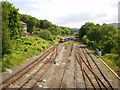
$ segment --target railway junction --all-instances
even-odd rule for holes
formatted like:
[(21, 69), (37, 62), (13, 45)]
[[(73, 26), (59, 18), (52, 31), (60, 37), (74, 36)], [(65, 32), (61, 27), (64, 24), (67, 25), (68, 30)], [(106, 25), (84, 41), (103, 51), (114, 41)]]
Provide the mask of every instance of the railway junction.
[(2, 90), (4, 90), (10, 88), (20, 88), (18, 89), (31, 88), (33, 89), (38, 88), (58, 88), (60, 89), (65, 88), (69, 88), (88, 89), (98, 89), (103, 90), (101, 89), (108, 90), (119, 90), (120, 86), (119, 80), (120, 80), (119, 75), (118, 77), (107, 67), (92, 53), (87, 49), (85, 45), (81, 43), (76, 40), (73, 41), (65, 47), (64, 43), (58, 43), (50, 47), (43, 53), (39, 55), (28, 61), (21, 66), (18, 66), (12, 69), (11, 68), (12, 72), (11, 74), (7, 72), (2, 73), (3, 79), (0, 83), (0, 86)]

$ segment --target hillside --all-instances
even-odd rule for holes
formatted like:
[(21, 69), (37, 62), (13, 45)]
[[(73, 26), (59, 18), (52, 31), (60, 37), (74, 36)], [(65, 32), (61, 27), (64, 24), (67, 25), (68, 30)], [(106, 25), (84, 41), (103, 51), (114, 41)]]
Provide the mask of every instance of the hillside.
[(71, 28), (69, 29), (75, 31), (79, 29), (80, 28)]
[(111, 25), (117, 28), (119, 27), (120, 29), (120, 23), (112, 23), (108, 24)]

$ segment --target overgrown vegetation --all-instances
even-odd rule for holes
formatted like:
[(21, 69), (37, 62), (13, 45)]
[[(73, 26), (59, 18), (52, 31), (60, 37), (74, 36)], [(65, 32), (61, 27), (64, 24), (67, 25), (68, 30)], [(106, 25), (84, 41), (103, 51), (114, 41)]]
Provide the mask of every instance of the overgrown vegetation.
[[(10, 3), (6, 1), (2, 1), (1, 3), (2, 7), (2, 62), (0, 62), (0, 69), (1, 67), (3, 72), (6, 68), (10, 68), (13, 67), (17, 65), (19, 65), (26, 59), (34, 56), (35, 55), (39, 54), (43, 51), (49, 46), (57, 42), (58, 42), (59, 39), (66, 36), (66, 35), (70, 35), (75, 34), (67, 27), (61, 27), (53, 24), (47, 20), (39, 20), (36, 18), (29, 15), (23, 14), (19, 14), (18, 11), (20, 9), (17, 9)], [(24, 32), (24, 30), (20, 23), (20, 21), (21, 21), (27, 24), (27, 30), (28, 34), (26, 35)], [(28, 37), (21, 38), (22, 35), (26, 36)]]
[(2, 59), (3, 63), (3, 67), (2, 67), (4, 71), (6, 67), (7, 68), (10, 68), (20, 64), (24, 60), (27, 58), (29, 58), (33, 56), (38, 54), (44, 50), (49, 46), (52, 45), (53, 42), (47, 41), (43, 39), (39, 38), (21, 38), (23, 39), (18, 39), (16, 40), (17, 44), (16, 42), (13, 47), (15, 48), (13, 49), (12, 50), (10, 54), (5, 54), (3, 57), (3, 61)]
[(43, 39), (52, 41), (53, 39), (53, 37), (51, 33), (49, 33), (51, 32), (47, 30), (45, 31), (40, 31), (39, 33), (39, 37), (43, 38)]
[(120, 31), (116, 28), (112, 26), (105, 24), (101, 25), (97, 24), (96, 25), (93, 23), (86, 23), (86, 24), (82, 26), (79, 30), (79, 35), (81, 40), (82, 39), (83, 42), (88, 46), (93, 48), (94, 50), (99, 49), (101, 52), (102, 50), (102, 56), (101, 58), (107, 62), (109, 62), (114, 66), (116, 66), (120, 68), (120, 61), (119, 57), (120, 51), (119, 47), (120, 39), (120, 35), (117, 33), (120, 33)]

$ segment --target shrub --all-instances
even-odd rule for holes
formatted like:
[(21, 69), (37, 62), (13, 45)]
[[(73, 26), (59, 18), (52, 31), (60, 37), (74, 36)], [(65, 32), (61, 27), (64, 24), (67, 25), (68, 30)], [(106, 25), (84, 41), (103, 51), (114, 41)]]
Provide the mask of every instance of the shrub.
[[(41, 38), (35, 37), (33, 38), (25, 38), (17, 39), (15, 43), (14, 41), (15, 44), (13, 46), (14, 49), (12, 49), (10, 54), (7, 54), (3, 55), (2, 66), (2, 70), (3, 72), (6, 68), (10, 68), (20, 64), (27, 58), (29, 58), (40, 53), (41, 52), (49, 46), (53, 44), (53, 42), (48, 40), (48, 41)], [(0, 68), (1, 70), (1, 66)]]
[(45, 44), (40, 46), (44, 49), (46, 49), (47, 45), (46, 46)]
[(86, 35), (85, 34), (82, 38), (82, 39), (85, 44), (89, 44), (90, 40), (88, 39)]
[(104, 59), (102, 60), (106, 60), (114, 64), (114, 65), (118, 65), (116, 66), (120, 67), (120, 60), (119, 62), (120, 58), (119, 60), (119, 55), (115, 54), (106, 54), (100, 58)]
[(46, 40), (48, 40), (52, 41), (53, 40), (52, 33), (51, 35), (50, 31), (46, 30), (42, 30), (41, 32), (40, 30), (39, 37), (40, 37)]

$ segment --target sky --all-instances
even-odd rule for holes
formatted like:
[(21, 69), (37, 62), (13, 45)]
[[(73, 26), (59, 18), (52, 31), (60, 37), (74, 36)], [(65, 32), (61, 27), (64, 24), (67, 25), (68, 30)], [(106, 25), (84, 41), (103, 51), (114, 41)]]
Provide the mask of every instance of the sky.
[(46, 19), (56, 25), (61, 26), (73, 28), (79, 28), (87, 22), (92, 22), (96, 24), (98, 23), (99, 24), (108, 23), (106, 24), (113, 23), (117, 23), (118, 21), (118, 3), (120, 0), (6, 0), (12, 3), (16, 8), (19, 8), (19, 13), (21, 14), (25, 14), (30, 15), (37, 18), (37, 19), (42, 20)]

